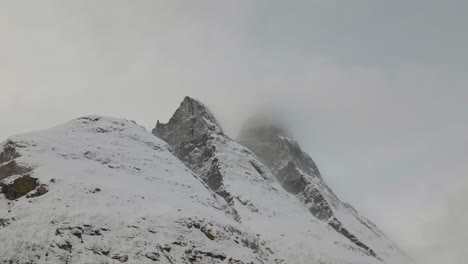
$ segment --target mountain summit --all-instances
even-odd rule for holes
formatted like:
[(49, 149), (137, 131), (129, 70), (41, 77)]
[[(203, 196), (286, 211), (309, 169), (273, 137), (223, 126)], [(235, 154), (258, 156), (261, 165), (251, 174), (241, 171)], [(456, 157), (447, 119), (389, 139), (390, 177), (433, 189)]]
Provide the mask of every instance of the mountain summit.
[(0, 263), (166, 263), (287, 264), (319, 263), (324, 264), (403, 264), (411, 262), (376, 226), (361, 216), (347, 204), (339, 200), (325, 183), (311, 158), (299, 148), (299, 144), (280, 130), (266, 127), (246, 130), (240, 144), (227, 136), (209, 109), (197, 100), (186, 97), (166, 125), (158, 122), (152, 133), (132, 121), (99, 116), (85, 116), (47, 130), (12, 136), (0, 145), (0, 212)]
[(244, 125), (239, 137), (239, 141), (255, 153), (259, 158), (270, 170), (285, 190), (294, 195), (310, 212), (313, 216), (326, 223), (337, 232), (370, 255), (380, 260), (387, 258), (389, 252), (399, 248), (392, 242), (371, 222), (358, 214), (356, 210), (348, 204), (341, 201), (324, 181), (315, 163), (307, 153), (303, 152), (297, 141), (292, 138), (286, 130), (274, 123), (251, 122), (256, 119), (252, 119)]
[(158, 121), (153, 133), (157, 136), (164, 139), (172, 145), (199, 138), (201, 136), (210, 132), (218, 133), (222, 133), (222, 130), (216, 119), (209, 109), (203, 104), (197, 100), (186, 96), (181, 104), (167, 124), (163, 124)]

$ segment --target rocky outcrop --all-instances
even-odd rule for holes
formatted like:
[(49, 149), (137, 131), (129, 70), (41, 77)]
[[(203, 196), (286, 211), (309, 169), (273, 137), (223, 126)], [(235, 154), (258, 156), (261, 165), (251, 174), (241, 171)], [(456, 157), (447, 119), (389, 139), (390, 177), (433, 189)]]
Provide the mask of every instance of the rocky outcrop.
[(0, 164), (10, 161), (16, 158), (20, 157), (20, 155), (16, 150), (16, 146), (15, 142), (11, 141), (12, 140), (7, 140), (7, 141), (3, 147), (3, 149), (0, 153)]
[(21, 156), (17, 151), (18, 144), (11, 140), (7, 140), (5, 144), (4, 143), (3, 148), (4, 149), (0, 148), (0, 181), (10, 176), (17, 175), (22, 175), (28, 173), (32, 171), (32, 169), (26, 166), (20, 165), (14, 160)]
[(32, 169), (28, 167), (19, 165), (16, 163), (17, 162), (13, 160), (9, 162), (2, 165), (0, 165), (0, 180), (4, 179), (10, 176), (16, 175), (20, 175), (25, 174), (31, 172)]
[(214, 134), (224, 135), (222, 131), (219, 127), (215, 118), (208, 108), (198, 101), (189, 97), (185, 98), (167, 124), (158, 122), (152, 133), (167, 142), (173, 149), (175, 153), (185, 164), (199, 172), (203, 171), (202, 176), (208, 183), (208, 178), (211, 178), (209, 185), (214, 187), (215, 190), (222, 186), (221, 182), (214, 182), (210, 175), (216, 168), (216, 162), (215, 158), (216, 146), (210, 143), (213, 139)]
[[(223, 198), (228, 205), (232, 205), (233, 197), (224, 187), (223, 176), (219, 168), (218, 159), (216, 156), (216, 136), (226, 137), (223, 132), (214, 116), (206, 106), (197, 100), (186, 96), (179, 107), (166, 125), (158, 121), (152, 133), (167, 142), (173, 148), (174, 154), (186, 164), (190, 168), (198, 174), (211, 190)], [(236, 216), (238, 215), (233, 208), (231, 208)]]
[(183, 101), (178, 108), (167, 124), (163, 124), (158, 121), (156, 126), (152, 133), (163, 139), (171, 145), (174, 146), (183, 145), (184, 143), (199, 139), (213, 132), (222, 133), (222, 130), (219, 125), (214, 116), (208, 108), (200, 102), (190, 97), (185, 97)]
[(2, 193), (4, 193), (5, 197), (10, 200), (15, 200), (31, 192), (32, 191), (36, 191), (27, 197), (35, 197), (40, 196), (48, 192), (48, 191), (45, 185), (40, 185), (37, 178), (34, 178), (29, 175), (25, 175), (16, 179), (10, 183), (3, 183), (1, 187)]
[[(14, 200), (19, 198), (33, 191), (28, 197), (36, 197), (44, 194), (48, 191), (45, 185), (39, 185), (38, 179), (32, 177), (28, 174), (33, 170), (30, 167), (18, 164), (15, 159), (21, 156), (17, 151), (16, 148), (22, 146), (11, 140), (8, 140), (4, 145), (1, 153), (0, 154), (0, 189), (7, 199)], [(9, 182), (5, 182), (9, 176), (19, 176), (19, 177)]]
[(372, 249), (362, 242), (354, 235), (347, 230), (339, 220), (335, 217), (333, 217), (328, 223), (334, 230), (341, 234), (352, 242), (356, 245), (365, 250), (368, 254), (381, 260)]

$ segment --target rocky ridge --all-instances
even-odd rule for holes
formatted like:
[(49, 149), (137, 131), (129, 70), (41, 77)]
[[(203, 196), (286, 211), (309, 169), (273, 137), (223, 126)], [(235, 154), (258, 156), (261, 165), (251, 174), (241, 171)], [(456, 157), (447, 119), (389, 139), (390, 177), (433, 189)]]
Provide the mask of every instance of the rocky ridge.
[[(230, 158), (222, 152), (233, 153), (241, 149), (236, 157), (247, 157), (239, 162), (246, 168), (249, 162), (257, 173), (253, 173), (261, 176), (272, 185), (271, 177), (275, 177), (285, 191), (295, 196), (315, 218), (322, 221), (366, 254), (380, 261), (387, 257), (388, 251), (398, 250), (397, 246), (388, 239), (373, 223), (362, 217), (350, 205), (343, 202), (337, 197), (324, 181), (315, 163), (308, 154), (304, 153), (297, 142), (289, 136), (285, 129), (278, 126), (269, 125), (265, 126), (249, 126), (249, 130), (244, 130), (239, 141), (246, 149), (225, 135), (214, 116), (206, 106), (194, 99), (186, 97), (167, 124), (158, 123), (152, 133), (169, 143), (174, 150), (175, 155), (199, 175), (212, 190), (222, 196), (230, 206), (238, 221), (242, 220), (242, 216), (237, 213), (235, 197), (235, 191), (231, 191), (224, 183), (230, 179), (237, 182), (244, 180), (244, 177), (235, 177), (222, 167), (231, 162), (223, 159)], [(367, 244), (375, 244), (374, 241), (380, 241), (377, 245), (378, 253)], [(344, 219), (352, 229), (347, 228), (340, 219)], [(255, 208), (255, 201), (250, 205)], [(355, 234), (359, 234), (364, 239), (361, 239)], [(342, 218), (342, 212), (347, 216)], [(254, 180), (248, 184), (255, 184)], [(254, 152), (252, 157), (250, 150)]]

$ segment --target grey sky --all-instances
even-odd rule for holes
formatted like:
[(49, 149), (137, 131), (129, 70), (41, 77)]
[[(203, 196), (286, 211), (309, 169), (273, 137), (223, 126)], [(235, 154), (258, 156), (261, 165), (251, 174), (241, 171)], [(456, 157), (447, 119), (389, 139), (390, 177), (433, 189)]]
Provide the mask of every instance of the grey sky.
[(387, 1), (381, 0), (329, 1), (118, 1), (10, 1), (0, 0), (0, 139), (6, 139), (9, 135), (49, 127), (85, 114), (99, 114), (132, 119), (151, 129), (158, 119), (166, 121), (185, 95), (196, 97), (211, 107), (228, 133), (234, 138), (243, 120), (259, 107), (271, 103), (278, 108), (305, 150), (314, 158), (326, 179), (338, 195), (374, 221), (407, 252), (422, 263), (464, 263), (468, 257), (468, 209), (468, 93), (467, 60), (468, 34), (466, 33), (468, 1)]

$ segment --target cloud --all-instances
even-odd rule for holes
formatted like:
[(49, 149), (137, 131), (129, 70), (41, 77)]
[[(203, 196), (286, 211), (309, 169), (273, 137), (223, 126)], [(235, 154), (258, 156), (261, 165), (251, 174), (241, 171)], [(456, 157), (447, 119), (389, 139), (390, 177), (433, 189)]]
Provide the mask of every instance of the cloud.
[[(195, 97), (210, 106), (228, 133), (235, 137), (244, 120), (263, 105), (274, 105), (303, 147), (316, 161), (326, 179), (338, 195), (372, 219), (409, 252), (427, 263), (439, 263), (436, 256), (453, 256), (450, 263), (460, 263), (465, 248), (462, 239), (466, 234), (453, 229), (466, 216), (457, 214), (466, 198), (466, 191), (459, 190), (468, 169), (462, 165), (466, 160), (468, 120), (466, 64), (467, 52), (465, 1), (307, 1), (196, 1), (118, 1), (58, 1), (29, 1), (27, 6), (14, 0), (0, 2), (0, 112), (0, 140), (17, 133), (46, 128), (85, 114), (100, 114), (131, 119), (151, 129), (158, 119), (166, 122), (186, 94)], [(427, 233), (441, 238), (444, 232), (454, 236), (437, 240), (423, 236)], [(436, 192), (439, 201), (432, 202)]]

